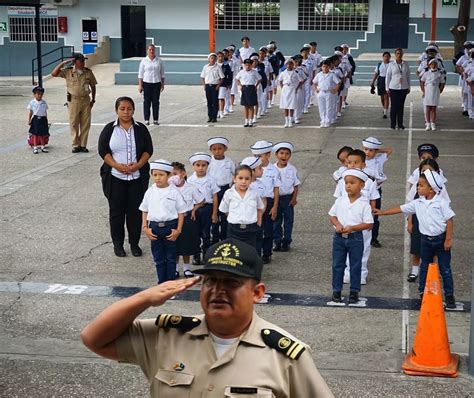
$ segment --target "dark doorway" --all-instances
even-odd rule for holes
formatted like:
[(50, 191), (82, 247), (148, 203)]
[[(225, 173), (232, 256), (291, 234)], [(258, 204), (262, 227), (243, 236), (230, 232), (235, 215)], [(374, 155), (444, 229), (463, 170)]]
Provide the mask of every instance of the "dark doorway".
[(122, 58), (137, 57), (144, 57), (146, 54), (146, 25), (145, 6), (121, 6), (121, 20), (122, 42)]
[(408, 46), (409, 20), (409, 0), (383, 0), (383, 6), (381, 46), (382, 49), (407, 48)]
[(98, 42), (97, 20), (87, 19), (82, 19), (82, 31), (83, 51), (82, 49), (83, 54), (93, 54)]

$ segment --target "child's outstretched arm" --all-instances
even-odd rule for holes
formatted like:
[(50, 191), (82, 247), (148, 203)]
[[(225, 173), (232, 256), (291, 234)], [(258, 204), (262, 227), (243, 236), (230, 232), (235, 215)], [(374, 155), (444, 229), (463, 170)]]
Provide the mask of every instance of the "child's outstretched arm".
[(400, 206), (385, 210), (375, 209), (373, 210), (373, 214), (377, 216), (392, 215), (402, 213)]
[(377, 151), (380, 153), (385, 153), (387, 156), (388, 158), (393, 152), (393, 148), (391, 147), (383, 147), (385, 148), (381, 148)]
[(451, 218), (447, 221), (446, 228), (446, 235), (444, 243), (444, 249), (445, 251), (449, 251), (451, 249), (452, 245), (452, 239), (454, 223), (453, 218)]

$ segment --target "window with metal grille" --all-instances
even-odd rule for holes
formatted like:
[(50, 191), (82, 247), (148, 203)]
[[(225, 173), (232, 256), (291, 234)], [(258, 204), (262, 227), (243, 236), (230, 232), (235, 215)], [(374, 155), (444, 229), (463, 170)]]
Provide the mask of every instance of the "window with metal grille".
[(227, 30), (279, 30), (280, 26), (280, 1), (244, 0), (215, 0), (215, 28)]
[(368, 29), (369, 4), (369, 0), (356, 0), (352, 1), (336, 0), (319, 1), (313, 0), (299, 0), (298, 15), (298, 30), (347, 31), (364, 31)]
[[(36, 37), (35, 18), (27, 16), (23, 17), (13, 16), (9, 16), (10, 36), (10, 41), (15, 42), (36, 42)], [(57, 17), (40, 17), (41, 37), (42, 42), (58, 42), (57, 30)]]

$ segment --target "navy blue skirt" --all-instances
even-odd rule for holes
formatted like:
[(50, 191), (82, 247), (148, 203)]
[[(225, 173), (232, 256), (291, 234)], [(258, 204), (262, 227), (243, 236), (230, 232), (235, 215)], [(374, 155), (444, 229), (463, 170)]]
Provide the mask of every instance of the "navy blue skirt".
[(49, 129), (47, 117), (43, 117), (33, 116), (32, 120), (31, 121), (31, 125), (29, 131), (30, 134), (34, 135), (45, 136), (49, 136)]
[(250, 107), (251, 106), (256, 106), (258, 102), (257, 95), (256, 87), (252, 85), (248, 85), (246, 86), (242, 86), (241, 105), (244, 106)]
[(196, 222), (191, 220), (191, 212), (187, 212), (189, 213), (184, 217), (184, 221), (183, 225), (182, 232), (176, 241), (176, 247), (177, 255), (187, 256), (192, 255), (199, 252), (200, 243), (199, 232), (198, 226)]

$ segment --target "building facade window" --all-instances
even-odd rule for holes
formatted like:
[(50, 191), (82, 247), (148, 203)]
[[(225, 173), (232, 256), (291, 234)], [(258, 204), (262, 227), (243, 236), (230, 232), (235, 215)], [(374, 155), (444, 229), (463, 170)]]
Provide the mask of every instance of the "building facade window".
[(215, 28), (227, 30), (280, 30), (280, 1), (244, 0), (215, 0)]
[[(9, 19), (10, 42), (36, 42), (36, 37), (35, 18), (28, 16), (10, 16)], [(57, 42), (58, 38), (57, 17), (40, 17), (41, 37), (42, 42)]]
[(299, 0), (298, 13), (298, 30), (305, 30), (338, 31), (364, 31), (368, 29), (369, 6), (369, 0), (356, 0), (352, 1), (336, 0), (319, 1), (315, 0)]

